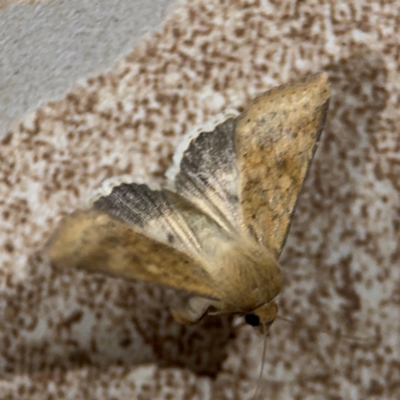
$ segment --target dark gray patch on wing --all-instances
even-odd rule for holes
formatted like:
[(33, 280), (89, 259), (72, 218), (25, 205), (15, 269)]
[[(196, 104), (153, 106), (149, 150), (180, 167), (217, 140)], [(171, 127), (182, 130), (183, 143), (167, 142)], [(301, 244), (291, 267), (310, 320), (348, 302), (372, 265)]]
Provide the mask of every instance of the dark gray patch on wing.
[(212, 256), (216, 250), (215, 245), (216, 239), (229, 240), (229, 234), (223, 231), (215, 221), (190, 202), (179, 195), (168, 190), (151, 190), (146, 184), (124, 183), (113, 188), (110, 194), (99, 198), (93, 203), (93, 208), (104, 212), (132, 225), (146, 235), (188, 254), (193, 255), (204, 253)]
[(188, 149), (184, 153), (180, 165), (180, 170), (175, 179), (174, 185), (177, 192), (195, 204), (227, 230), (238, 227), (240, 219), (240, 212), (238, 198), (238, 172), (234, 138), (236, 126), (236, 118), (229, 118), (210, 132), (202, 132), (190, 142)]
[(109, 195), (101, 197), (93, 203), (93, 208), (103, 211), (124, 221), (129, 222), (141, 228), (145, 227), (151, 219), (157, 219), (161, 217), (165, 211), (165, 202), (162, 191), (154, 191), (144, 184), (131, 184), (123, 183), (114, 187)]

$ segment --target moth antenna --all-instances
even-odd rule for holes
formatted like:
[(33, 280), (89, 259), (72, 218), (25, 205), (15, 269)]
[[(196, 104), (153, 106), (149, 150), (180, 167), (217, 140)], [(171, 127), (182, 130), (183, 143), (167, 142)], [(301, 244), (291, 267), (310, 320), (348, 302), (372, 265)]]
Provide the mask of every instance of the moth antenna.
[(261, 385), (262, 377), (265, 364), (266, 350), (267, 346), (267, 339), (269, 335), (269, 326), (266, 326), (264, 330), (264, 338), (263, 345), (262, 358), (262, 362), (259, 376), (257, 380), (256, 389), (254, 394), (251, 400), (256, 400), (258, 396)]
[[(350, 340), (361, 342), (370, 343), (372, 344), (376, 342), (377, 338), (376, 336), (372, 337), (364, 337), (352, 336), (344, 334), (340, 332), (338, 334), (334, 334), (334, 333), (326, 329), (322, 329), (318, 328), (318, 332), (334, 337), (337, 337), (345, 339)], [(296, 323), (296, 320), (293, 320), (289, 318), (280, 316), (277, 316), (276, 318), (289, 323), (294, 324)], [(308, 325), (303, 325), (306, 326)]]

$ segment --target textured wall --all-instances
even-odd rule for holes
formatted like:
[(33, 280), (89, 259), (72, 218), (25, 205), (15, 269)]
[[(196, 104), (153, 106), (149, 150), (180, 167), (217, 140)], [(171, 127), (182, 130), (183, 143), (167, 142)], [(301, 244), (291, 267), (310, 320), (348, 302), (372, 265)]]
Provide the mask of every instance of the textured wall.
[[(332, 97), (325, 133), (305, 185), (281, 262), (285, 273), (285, 288), (279, 298), (280, 314), (296, 322), (275, 321), (268, 343), (262, 390), (264, 398), (396, 399), (400, 397), (400, 312), (399, 193), (400, 69), (400, 1), (296, 1), (195, 0), (180, 3), (158, 32), (142, 39), (130, 54), (105, 73), (83, 81), (62, 98), (27, 114), (1, 143), (0, 208), (3, 217), (1, 235), (0, 390), (11, 398), (138, 399), (157, 399), (250, 399), (260, 367), (261, 338), (249, 327), (232, 327), (229, 319), (209, 318), (197, 327), (185, 328), (173, 322), (166, 307), (174, 293), (147, 283), (123, 281), (72, 271), (61, 274), (44, 263), (39, 251), (62, 216), (80, 206), (87, 193), (107, 177), (118, 174), (141, 175), (161, 181), (180, 137), (195, 124), (202, 122), (229, 106), (241, 109), (253, 96), (275, 85), (315, 70), (327, 70), (331, 79)], [(345, 339), (341, 335), (364, 337), (367, 341)]]

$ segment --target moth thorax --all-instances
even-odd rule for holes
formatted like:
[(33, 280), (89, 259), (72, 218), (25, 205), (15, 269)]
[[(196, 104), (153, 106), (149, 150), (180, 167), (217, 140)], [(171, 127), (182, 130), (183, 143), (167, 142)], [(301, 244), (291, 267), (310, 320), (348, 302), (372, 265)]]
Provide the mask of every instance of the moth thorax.
[(224, 302), (228, 308), (236, 308), (231, 312), (238, 312), (249, 313), (263, 305), (268, 303), (276, 297), (281, 290), (282, 284), (282, 275), (280, 267), (274, 255), (266, 248), (252, 241), (244, 241), (231, 246), (229, 250), (223, 252), (223, 266), (225, 281), (221, 284), (224, 288), (225, 296)]

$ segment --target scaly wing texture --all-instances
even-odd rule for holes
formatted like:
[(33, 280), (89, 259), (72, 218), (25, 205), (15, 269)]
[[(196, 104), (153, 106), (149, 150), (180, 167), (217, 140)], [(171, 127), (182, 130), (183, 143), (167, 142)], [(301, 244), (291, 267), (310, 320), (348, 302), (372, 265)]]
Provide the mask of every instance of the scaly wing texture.
[(142, 279), (158, 283), (212, 297), (216, 297), (217, 293), (212, 289), (211, 278), (199, 262), (185, 254), (169, 246), (132, 229), (129, 225), (100, 211), (92, 210), (74, 213), (63, 220), (49, 244), (47, 249), (50, 258), (57, 266), (70, 268), (71, 266), (100, 272), (130, 279)]
[(168, 190), (152, 190), (146, 184), (128, 183), (122, 183), (98, 198), (93, 204), (94, 208), (107, 213), (124, 221), (145, 235), (154, 240), (166, 244), (191, 257), (203, 260), (204, 266), (212, 271), (213, 263), (209, 264), (208, 259), (215, 262), (214, 257), (219, 243), (231, 241), (232, 235), (224, 230), (211, 218), (186, 199), (175, 193)]
[[(167, 175), (172, 182), (176, 191), (195, 204), (227, 230), (236, 230), (240, 225), (240, 206), (238, 200), (238, 172), (234, 138), (236, 123), (234, 116), (230, 116), (221, 121), (209, 130), (202, 130), (194, 137), (189, 133), (188, 137), (190, 140), (185, 149), (177, 148), (175, 164), (170, 171), (177, 169), (176, 173), (168, 171)], [(185, 138), (182, 143), (185, 147)]]
[(324, 124), (329, 98), (329, 88), (326, 74), (311, 75), (302, 81), (275, 88), (258, 97), (239, 118), (236, 131), (236, 140), (240, 173), (240, 200), (245, 226), (261, 242), (274, 250), (278, 257), (285, 242), (298, 196), (311, 161)]

